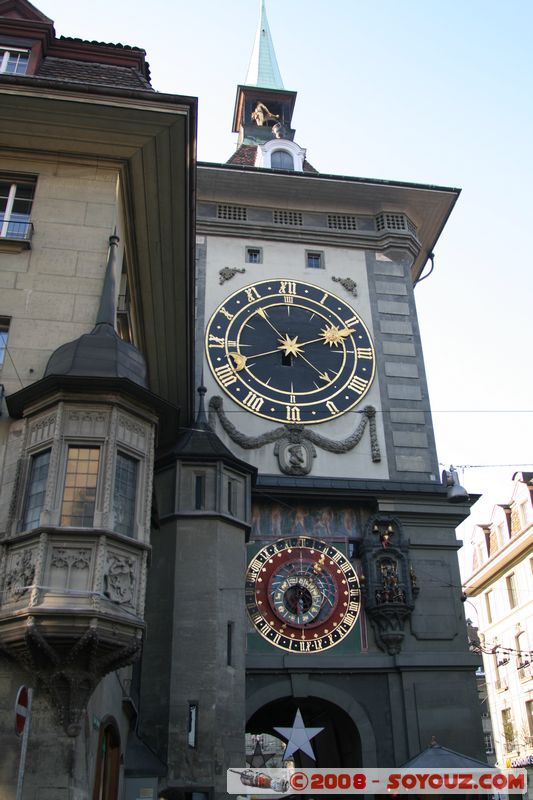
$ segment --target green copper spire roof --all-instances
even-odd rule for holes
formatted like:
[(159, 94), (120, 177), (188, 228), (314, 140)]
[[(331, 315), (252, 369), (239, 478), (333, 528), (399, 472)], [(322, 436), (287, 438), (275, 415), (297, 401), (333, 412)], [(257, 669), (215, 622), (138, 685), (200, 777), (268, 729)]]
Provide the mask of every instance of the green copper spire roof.
[(260, 18), (245, 84), (264, 88), (279, 89), (284, 88), (276, 57), (266, 14), (265, 0), (260, 0)]

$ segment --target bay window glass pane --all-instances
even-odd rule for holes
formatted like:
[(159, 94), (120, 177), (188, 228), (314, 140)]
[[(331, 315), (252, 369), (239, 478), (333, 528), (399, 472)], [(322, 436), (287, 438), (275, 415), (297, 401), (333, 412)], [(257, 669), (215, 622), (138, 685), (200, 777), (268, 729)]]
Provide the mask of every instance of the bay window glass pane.
[(41, 511), (44, 507), (46, 488), (51, 451), (47, 450), (33, 456), (31, 462), (23, 522), (23, 530), (31, 530), (39, 525)]
[(61, 526), (89, 527), (93, 526), (100, 451), (100, 447), (69, 446), (62, 509)]
[(136, 500), (137, 470), (138, 464), (137, 460), (118, 452), (116, 466), (114, 492), (114, 503), (115, 523), (114, 527), (117, 532), (130, 536), (134, 536), (135, 508)]

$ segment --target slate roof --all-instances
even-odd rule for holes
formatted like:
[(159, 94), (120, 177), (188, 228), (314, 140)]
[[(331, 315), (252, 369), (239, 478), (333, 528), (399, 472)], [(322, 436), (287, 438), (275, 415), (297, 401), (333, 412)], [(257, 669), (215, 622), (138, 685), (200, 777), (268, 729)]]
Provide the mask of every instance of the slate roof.
[(41, 64), (35, 77), (61, 81), (135, 89), (153, 90), (150, 84), (139, 71), (129, 67), (109, 64), (97, 63), (53, 57), (46, 57)]
[[(255, 166), (255, 162), (257, 147), (256, 145), (252, 145), (242, 144), (230, 158), (226, 163), (229, 164), (243, 166)], [(318, 174), (318, 171), (306, 160), (304, 160), (303, 171), (305, 172)]]
[(430, 746), (408, 761), (401, 765), (404, 768), (435, 768), (444, 770), (449, 768), (458, 769), (484, 769), (488, 770), (495, 769), (494, 767), (489, 767), (487, 763), (449, 749), (433, 742)]

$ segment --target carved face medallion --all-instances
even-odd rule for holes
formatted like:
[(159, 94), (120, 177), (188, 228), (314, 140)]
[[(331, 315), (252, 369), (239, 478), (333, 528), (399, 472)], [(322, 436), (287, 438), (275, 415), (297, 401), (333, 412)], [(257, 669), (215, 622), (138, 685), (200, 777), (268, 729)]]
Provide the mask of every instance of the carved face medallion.
[(207, 327), (205, 345), (209, 365), (217, 382), (238, 404), (261, 417), (287, 423), (314, 424), (340, 416), (360, 402), (371, 386), (375, 369), (375, 351), (369, 332), (359, 315), (343, 300), (319, 287), (300, 281), (276, 279), (255, 283), (235, 292), (214, 313)]
[(266, 546), (256, 555), (248, 566), (245, 592), (247, 609), (252, 623), (260, 635), (272, 644), (286, 651), (300, 653), (320, 652), (336, 645), (344, 639), (354, 627), (360, 609), (360, 590), (357, 576), (349, 560), (338, 549), (323, 541), (303, 536), (279, 540)]

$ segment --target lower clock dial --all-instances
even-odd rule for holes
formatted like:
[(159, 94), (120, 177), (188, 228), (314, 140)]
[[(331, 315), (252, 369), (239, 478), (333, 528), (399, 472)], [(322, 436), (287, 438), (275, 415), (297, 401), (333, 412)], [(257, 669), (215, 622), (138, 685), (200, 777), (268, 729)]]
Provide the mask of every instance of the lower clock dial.
[(336, 548), (323, 541), (307, 537), (293, 537), (268, 544), (255, 556), (248, 567), (246, 578), (246, 604), (251, 621), (260, 635), (275, 646), (291, 652), (320, 652), (334, 646), (344, 639), (355, 625), (360, 607), (360, 590), (357, 576), (349, 560)]

